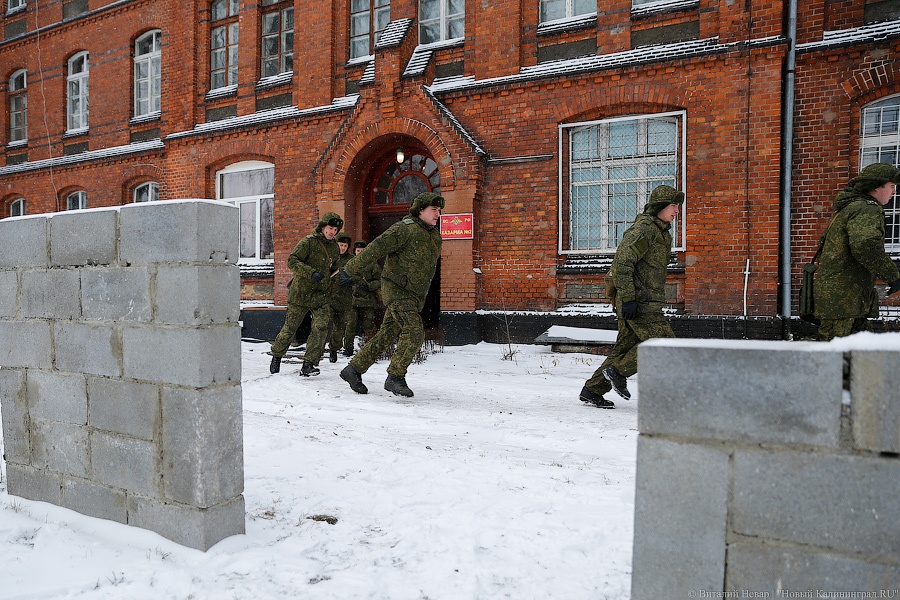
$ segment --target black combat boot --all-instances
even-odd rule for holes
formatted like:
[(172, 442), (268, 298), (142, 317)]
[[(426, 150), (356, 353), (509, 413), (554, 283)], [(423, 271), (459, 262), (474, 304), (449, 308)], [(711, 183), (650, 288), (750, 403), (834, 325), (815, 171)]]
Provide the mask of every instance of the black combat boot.
[(343, 350), (343, 355), (346, 357), (351, 357), (354, 355), (354, 351), (353, 347), (348, 347)]
[(627, 387), (627, 379), (619, 373), (614, 367), (610, 366), (603, 369), (602, 374), (612, 385), (616, 392), (625, 400), (630, 400), (631, 395)]
[(599, 408), (608, 409), (614, 409), (615, 405), (612, 401), (606, 400), (602, 395), (594, 393), (586, 387), (583, 387), (580, 393), (579, 399), (583, 402), (594, 405)]
[(404, 377), (398, 377), (389, 374), (386, 379), (384, 385), (384, 389), (398, 395), (406, 397), (413, 397), (414, 395), (411, 389), (407, 385)]
[(280, 367), (281, 357), (273, 356), (270, 363), (270, 373), (273, 374), (280, 372)]
[(329, 362), (334, 363), (338, 362), (337, 361), (337, 350), (333, 349), (331, 349), (329, 355)]
[(362, 381), (360, 373), (350, 364), (349, 364), (340, 371), (340, 377), (348, 383), (353, 391), (359, 394), (367, 394), (368, 389)]
[(320, 374), (320, 369), (316, 366), (308, 362), (304, 362), (300, 371), (300, 375), (304, 377), (316, 376)]

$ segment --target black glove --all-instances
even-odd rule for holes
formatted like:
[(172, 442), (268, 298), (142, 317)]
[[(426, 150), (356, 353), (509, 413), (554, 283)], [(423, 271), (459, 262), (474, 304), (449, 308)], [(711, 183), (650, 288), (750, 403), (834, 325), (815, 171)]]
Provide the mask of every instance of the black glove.
[(345, 288), (352, 286), (353, 280), (345, 271), (343, 267), (339, 271), (338, 275), (340, 287)]
[(324, 279), (324, 275), (320, 272), (316, 271), (311, 276), (311, 278), (314, 283), (318, 283), (322, 281)]
[(371, 290), (370, 289), (366, 281), (361, 281), (358, 285), (359, 289), (360, 289), (367, 292)]
[(887, 295), (892, 295), (897, 292), (900, 291), (900, 279), (897, 279), (889, 284), (889, 289), (887, 293)]
[(637, 300), (631, 300), (623, 303), (622, 308), (622, 317), (626, 320), (632, 320), (639, 316), (640, 312), (639, 304)]

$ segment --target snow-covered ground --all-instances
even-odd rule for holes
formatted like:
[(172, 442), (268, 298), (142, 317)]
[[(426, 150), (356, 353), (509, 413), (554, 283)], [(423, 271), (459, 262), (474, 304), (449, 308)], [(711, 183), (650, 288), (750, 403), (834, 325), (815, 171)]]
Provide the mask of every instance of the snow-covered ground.
[(548, 347), (486, 344), (446, 348), (411, 368), (407, 380), (416, 397), (404, 400), (382, 390), (387, 362), (378, 362), (364, 377), (370, 394), (357, 396), (337, 375), (348, 359), (341, 356), (336, 366), (323, 360), (320, 377), (299, 378), (299, 361), (284, 361), (281, 374), (268, 374), (268, 344), (242, 343), (243, 369), (246, 535), (228, 537), (205, 553), (178, 545), (152, 532), (85, 516), (51, 505), (8, 495), (4, 465), (0, 485), (0, 598), (253, 599), (284, 598), (335, 599), (628, 599), (630, 587), (637, 410), (636, 379), (629, 381), (634, 400), (627, 402), (610, 393), (618, 409), (602, 410), (578, 402), (578, 392), (603, 357), (552, 353)]

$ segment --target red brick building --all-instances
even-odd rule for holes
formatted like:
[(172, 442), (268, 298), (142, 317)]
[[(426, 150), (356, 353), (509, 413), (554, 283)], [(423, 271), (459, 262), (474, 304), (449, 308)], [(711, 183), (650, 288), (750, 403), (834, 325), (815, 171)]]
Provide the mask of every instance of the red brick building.
[[(567, 307), (605, 303), (604, 276), (619, 239), (656, 184), (668, 183), (686, 191), (687, 201), (677, 224), (669, 281), (671, 307), (699, 329), (737, 317), (764, 325), (755, 335), (783, 335), (801, 272), (829, 218), (831, 198), (862, 165), (877, 161), (900, 164), (900, 7), (895, 0), (812, 0), (794, 3), (778, 0), (527, 0), (350, 0), (346, 2), (278, 0), (5, 0), (0, 48), (0, 205), (5, 216), (178, 198), (214, 198), (240, 205), (243, 297), (285, 303), (288, 253), (327, 210), (342, 214), (353, 239), (371, 239), (404, 213), (413, 194), (433, 188), (446, 198), (445, 214), (471, 217), (471, 236), (446, 240), (430, 307), (432, 319), (457, 330), (453, 338), (482, 339), (480, 315), (493, 310), (563, 315)], [(888, 204), (887, 247), (900, 258), (900, 202)]]

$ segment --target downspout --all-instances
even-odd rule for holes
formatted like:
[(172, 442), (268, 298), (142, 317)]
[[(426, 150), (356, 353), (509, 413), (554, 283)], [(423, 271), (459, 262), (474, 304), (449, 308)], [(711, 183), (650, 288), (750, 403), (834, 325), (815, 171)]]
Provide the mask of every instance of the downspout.
[(792, 339), (790, 320), (792, 291), (791, 280), (791, 249), (792, 179), (794, 123), (796, 48), (797, 14), (797, 0), (788, 0), (787, 38), (788, 46), (784, 75), (784, 93), (782, 109), (781, 211), (780, 218), (781, 264), (780, 268), (781, 286), (780, 308), (783, 319), (783, 339)]

